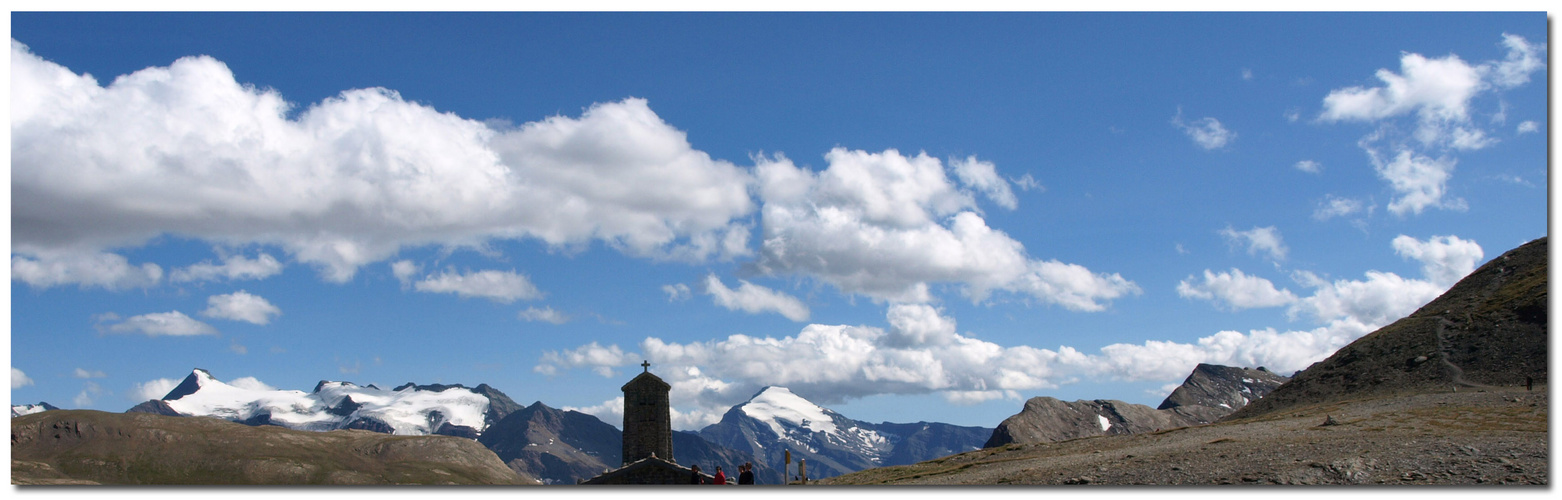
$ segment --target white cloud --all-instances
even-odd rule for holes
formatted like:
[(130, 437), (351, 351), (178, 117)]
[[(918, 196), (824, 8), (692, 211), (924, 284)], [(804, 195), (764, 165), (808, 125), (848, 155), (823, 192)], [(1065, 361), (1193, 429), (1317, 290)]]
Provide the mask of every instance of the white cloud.
[(125, 257), (110, 253), (67, 249), (28, 252), (33, 258), (17, 255), (12, 256), (12, 278), (38, 288), (46, 288), (62, 285), (75, 284), (83, 288), (98, 287), (110, 290), (152, 287), (161, 280), (163, 272), (160, 266), (150, 263), (145, 263), (138, 266), (131, 265)]
[(1464, 211), (1468, 206), (1462, 198), (1445, 199), (1447, 184), (1458, 160), (1447, 157), (1434, 159), (1414, 153), (1407, 149), (1399, 151), (1392, 160), (1384, 161), (1375, 150), (1368, 149), (1368, 153), (1380, 178), (1387, 180), (1397, 195), (1388, 205), (1388, 210), (1396, 215), (1403, 216), (1408, 212), (1418, 215), (1427, 208), (1439, 208), (1456, 211)]
[(530, 322), (537, 321), (541, 321), (557, 325), (567, 323), (571, 318), (567, 315), (550, 307), (539, 308), (533, 307), (530, 307), (518, 313), (519, 319)]
[(663, 292), (667, 294), (669, 302), (680, 302), (686, 300), (691, 297), (691, 290), (686, 284), (679, 283), (675, 284), (663, 285), (661, 288)]
[(1336, 217), (1342, 217), (1363, 211), (1363, 204), (1360, 200), (1338, 197), (1329, 193), (1320, 203), (1318, 207), (1313, 214), (1313, 218), (1321, 221)]
[(166, 378), (161, 378), (146, 382), (134, 384), (132, 390), (127, 395), (130, 399), (139, 403), (151, 400), (161, 399), (165, 396), (180, 384), (181, 380)]
[(1545, 48), (1530, 44), (1521, 36), (1503, 33), (1503, 44), (1510, 50), (1503, 61), (1488, 64), (1492, 82), (1503, 88), (1511, 88), (1523, 85), (1529, 82), (1531, 73), (1538, 71), (1544, 67), (1544, 62), (1537, 54)]
[[(1412, 136), (1426, 147), (1445, 147), (1457, 150), (1478, 150), (1495, 144), (1498, 140), (1472, 124), (1470, 106), (1473, 98), (1483, 92), (1517, 87), (1529, 82), (1529, 75), (1544, 66), (1536, 55), (1537, 49), (1518, 36), (1503, 34), (1504, 44), (1509, 50), (1505, 60), (1472, 65), (1453, 55), (1432, 59), (1413, 53), (1402, 53), (1399, 73), (1386, 69), (1377, 70), (1376, 76), (1384, 85), (1370, 88), (1355, 86), (1331, 91), (1324, 99), (1319, 119), (1326, 122), (1353, 121), (1373, 123), (1413, 114), (1416, 122)], [(1494, 122), (1500, 123), (1506, 114), (1506, 109), (1498, 109)], [(1393, 130), (1388, 126), (1379, 130)]]
[(1219, 149), (1224, 147), (1236, 138), (1237, 133), (1227, 130), (1217, 119), (1210, 117), (1205, 117), (1189, 123), (1183, 122), (1180, 107), (1172, 122), (1174, 126), (1182, 130), (1200, 147), (1207, 150)]
[(228, 381), (227, 384), (238, 388), (253, 391), (276, 391), (277, 389), (260, 381), (256, 377), (242, 377)]
[(774, 312), (794, 321), (806, 321), (810, 315), (810, 309), (798, 299), (790, 295), (744, 281), (739, 279), (739, 287), (735, 290), (727, 288), (715, 274), (708, 274), (703, 284), (704, 292), (712, 297), (714, 303), (729, 310), (740, 310), (752, 314)]
[(1538, 132), (1538, 123), (1534, 121), (1524, 121), (1519, 124), (1516, 130), (1518, 134), (1533, 133)]
[(107, 326), (106, 331), (113, 333), (139, 333), (151, 336), (182, 336), (215, 335), (219, 332), (211, 326), (189, 317), (178, 310), (164, 313), (153, 313), (131, 317), (119, 323)]
[(346, 282), (364, 265), (384, 260), (409, 246), (479, 247), (489, 240), (535, 238), (553, 246), (576, 247), (599, 241), (630, 255), (659, 259), (730, 258), (748, 252), (742, 218), (754, 211), (749, 172), (691, 147), (685, 134), (660, 119), (642, 98), (595, 104), (576, 117), (555, 116), (505, 129), (405, 100), (392, 89), (353, 89), (312, 105), (297, 107), (272, 90), (239, 83), (225, 63), (202, 55), (116, 77), (106, 86), (33, 54), (13, 40), (11, 61), (12, 185), (14, 251), (34, 258), (71, 248), (92, 252), (139, 246), (167, 233), (228, 246), (278, 245), (293, 259), (316, 266), (327, 281)]
[(980, 161), (972, 156), (962, 160), (952, 160), (950, 164), (960, 182), (983, 193), (986, 197), (1003, 208), (1013, 210), (1017, 209), (1017, 201), (1006, 180), (997, 174), (995, 165), (989, 162)]
[(34, 381), (21, 370), (13, 367), (11, 369), (11, 389), (13, 390), (28, 386), (34, 385)]
[(1251, 81), (1254, 77), (1252, 70), (1248, 68), (1243, 68), (1241, 71), (1241, 79)]
[(259, 325), (267, 325), (272, 318), (281, 314), (281, 310), (263, 298), (242, 290), (229, 294), (215, 295), (208, 298), (208, 308), (199, 313), (207, 317), (247, 322)]
[[(1102, 379), (1180, 381), (1200, 362), (1266, 367), (1281, 373), (1302, 369), (1372, 329), (1367, 325), (1340, 320), (1312, 330), (1278, 332), (1270, 328), (1248, 332), (1223, 331), (1189, 344), (1160, 341), (1106, 346), (1093, 356), (1064, 345), (1055, 350), (1022, 346), (1003, 346), (956, 333), (954, 320), (924, 304), (891, 305), (886, 316), (891, 327), (810, 324), (795, 335), (781, 338), (738, 335), (704, 342), (670, 343), (651, 336), (638, 346), (659, 377), (672, 385), (671, 400), (682, 416), (675, 428), (696, 429), (717, 421), (723, 411), (767, 385), (779, 385), (822, 405), (875, 394), (939, 394), (950, 404), (973, 404), (997, 398), (1021, 399), (1021, 393), (1033, 393), (1084, 378)], [(550, 374), (578, 367), (609, 374), (613, 368), (637, 365), (642, 356), (593, 343), (570, 351), (545, 353), (534, 370)], [(621, 407), (613, 400), (581, 411), (621, 420)]]
[[(622, 428), (624, 409), (624, 398), (620, 396), (606, 401), (598, 405), (584, 407), (562, 406), (559, 410), (568, 411), (575, 411), (595, 416), (604, 422)], [(701, 429), (704, 425), (691, 427), (674, 424), (674, 429)]]
[(74, 405), (79, 408), (84, 407), (91, 406), (98, 397), (109, 393), (95, 382), (88, 381), (83, 384), (83, 390), (73, 398)]
[(223, 279), (231, 280), (250, 279), (263, 279), (280, 273), (284, 266), (269, 254), (261, 253), (253, 260), (240, 255), (223, 256), (223, 264), (219, 265), (203, 262), (188, 267), (173, 270), (169, 276), (169, 282), (212, 281)]
[(1482, 260), (1484, 253), (1480, 246), (1473, 241), (1461, 239), (1456, 236), (1433, 236), (1424, 242), (1406, 235), (1400, 235), (1391, 242), (1397, 254), (1422, 262), (1422, 275), (1439, 287), (1446, 289), (1474, 270)]
[(1482, 249), (1473, 241), (1461, 239), (1455, 236), (1435, 236), (1424, 242), (1401, 234), (1391, 243), (1398, 255), (1420, 261), (1424, 279), (1408, 279), (1389, 272), (1367, 271), (1365, 281), (1341, 280), (1329, 281), (1310, 272), (1300, 271), (1292, 275), (1298, 283), (1315, 289), (1314, 294), (1291, 305), (1287, 313), (1294, 318), (1305, 313), (1319, 322), (1344, 320), (1373, 325), (1381, 325), (1407, 315), (1444, 292), (1458, 280), (1473, 271), (1483, 256)]
[(912, 303), (932, 301), (930, 283), (953, 283), (963, 285), (962, 291), (974, 301), (984, 301), (995, 289), (1019, 293), (1075, 310), (1096, 311), (1105, 309), (1105, 302), (1141, 290), (1118, 274), (1099, 274), (1074, 264), (1030, 259), (1019, 242), (990, 227), (975, 210), (971, 195), (953, 187), (938, 160), (922, 154), (909, 158), (894, 150), (874, 154), (837, 148), (825, 156), (830, 165), (820, 173), (797, 167), (785, 157), (761, 158), (756, 170), (762, 200), (763, 240), (756, 268), (767, 275), (798, 274), (816, 277), (849, 294), (863, 294), (875, 300)]
[(1031, 174), (1028, 173), (1017, 179), (1011, 179), (1012, 182), (1023, 191), (1036, 191), (1045, 192), (1047, 188), (1034, 178)]
[(1268, 255), (1272, 260), (1279, 261), (1284, 260), (1288, 251), (1279, 232), (1274, 226), (1262, 227), (1255, 227), (1246, 231), (1237, 231), (1229, 226), (1218, 232), (1223, 236), (1234, 246), (1246, 245), (1249, 255), (1257, 255), (1262, 252)]
[[(1237, 272), (1207, 273), (1203, 283), (1185, 282), (1191, 296), (1256, 307), (1290, 304), (1290, 316), (1310, 315), (1318, 326), (1301, 330), (1253, 329), (1245, 333), (1226, 329), (1189, 343), (1149, 340), (1139, 344), (1111, 344), (1090, 355), (1068, 345), (1054, 349), (999, 345), (959, 333), (954, 318), (927, 304), (891, 304), (886, 312), (887, 327), (809, 324), (793, 336), (778, 338), (737, 334), (704, 342), (672, 343), (651, 336), (639, 342), (639, 354), (593, 343), (571, 350), (545, 352), (533, 370), (550, 375), (581, 367), (609, 377), (614, 368), (638, 365), (642, 358), (650, 360), (658, 375), (672, 385), (671, 400), (688, 416), (678, 428), (699, 428), (718, 419), (722, 411), (768, 385), (784, 386), (817, 403), (830, 404), (875, 394), (939, 394), (952, 404), (972, 404), (996, 398), (1015, 398), (1083, 379), (1174, 382), (1182, 380), (1199, 363), (1266, 368), (1283, 374), (1306, 368), (1360, 337), (1411, 312), (1443, 292), (1455, 280), (1471, 271), (1482, 255), (1477, 244), (1449, 235), (1423, 241), (1401, 236), (1392, 246), (1399, 255), (1422, 262), (1426, 280), (1405, 279), (1391, 273), (1368, 270), (1365, 280), (1326, 281), (1307, 271), (1293, 273), (1295, 279), (1315, 292), (1304, 299), (1274, 288), (1271, 282)], [(614, 403), (610, 401), (591, 410), (611, 414)]]
[(1203, 271), (1203, 283), (1195, 282), (1193, 275), (1178, 283), (1177, 290), (1180, 297), (1207, 300), (1218, 304), (1224, 304), (1235, 310), (1283, 306), (1296, 301), (1297, 297), (1288, 290), (1277, 290), (1269, 280), (1255, 276), (1249, 276), (1234, 268), (1230, 272), (1214, 273), (1209, 270)]
[(401, 282), (403, 286), (410, 286), (412, 280), (419, 271), (418, 265), (409, 260), (400, 260), (391, 264), (393, 275)]
[(467, 274), (447, 272), (429, 276), (413, 285), (417, 291), (432, 293), (454, 293), (464, 297), (479, 297), (502, 303), (541, 298), (543, 294), (534, 286), (526, 276), (510, 271), (486, 270)]
[(557, 374), (559, 368), (568, 368), (585, 366), (590, 367), (598, 374), (604, 377), (613, 376), (612, 368), (629, 364), (641, 358), (632, 353), (625, 353), (617, 344), (604, 347), (594, 341), (589, 344), (568, 351), (549, 351), (544, 353), (539, 362), (534, 368), (535, 372), (551, 376)]
[(1373, 121), (1414, 112), (1418, 113), (1424, 124), (1428, 122), (1464, 121), (1468, 116), (1468, 102), (1482, 87), (1480, 70), (1454, 55), (1431, 60), (1419, 54), (1404, 53), (1400, 59), (1401, 73), (1396, 73), (1387, 69), (1379, 69), (1375, 76), (1385, 84), (1380, 87), (1366, 88), (1357, 86), (1331, 91), (1324, 99), (1324, 109), (1320, 118), (1326, 121)]
[(94, 378), (104, 378), (108, 376), (102, 371), (91, 370), (91, 371), (80, 368), (76, 368), (73, 375), (77, 378), (87, 379)]
[(1296, 163), (1294, 167), (1299, 170), (1308, 173), (1317, 174), (1321, 173), (1322, 165), (1316, 161), (1310, 160), (1303, 160)]

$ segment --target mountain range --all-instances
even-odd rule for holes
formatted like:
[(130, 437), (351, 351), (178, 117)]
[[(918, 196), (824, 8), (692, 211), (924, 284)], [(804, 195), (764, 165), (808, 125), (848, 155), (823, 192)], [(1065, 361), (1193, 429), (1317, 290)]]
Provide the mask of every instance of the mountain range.
[[(240, 386), (220, 381), (205, 369), (195, 369), (163, 398), (140, 403), (126, 412), (209, 417), (255, 426), (275, 426), (310, 431), (353, 429), (400, 435), (446, 435), (476, 439), (515, 472), (551, 484), (572, 484), (621, 465), (622, 430), (589, 414), (553, 408), (539, 402), (523, 408), (502, 392), (489, 386), (405, 384), (390, 390), (335, 381), (320, 381), (312, 392)], [(674, 432), (674, 460), (681, 464), (698, 464), (712, 473), (717, 465), (735, 471), (738, 463), (754, 463), (757, 482), (776, 485), (786, 479), (782, 470), (788, 450), (792, 454), (791, 474), (796, 476), (798, 461), (807, 460), (809, 478), (823, 478), (872, 467), (906, 464), (979, 448), (994, 430), (930, 422), (902, 423), (872, 423), (856, 421), (798, 396), (783, 387), (766, 387), (747, 401), (730, 409), (721, 421), (696, 432)]]

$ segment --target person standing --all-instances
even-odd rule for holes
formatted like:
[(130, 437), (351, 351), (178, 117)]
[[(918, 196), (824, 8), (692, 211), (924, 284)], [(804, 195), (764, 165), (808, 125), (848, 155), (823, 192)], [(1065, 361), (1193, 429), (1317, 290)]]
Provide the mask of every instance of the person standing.
[(701, 475), (700, 467), (697, 465), (691, 465), (692, 475), (691, 484), (698, 485), (703, 483)]
[(752, 470), (752, 463), (744, 463), (740, 468), (740, 473), (738, 479), (738, 485), (750, 485), (755, 484), (755, 479)]
[(726, 485), (726, 477), (721, 467), (717, 465), (715, 474), (714, 479), (712, 484), (721, 485)]

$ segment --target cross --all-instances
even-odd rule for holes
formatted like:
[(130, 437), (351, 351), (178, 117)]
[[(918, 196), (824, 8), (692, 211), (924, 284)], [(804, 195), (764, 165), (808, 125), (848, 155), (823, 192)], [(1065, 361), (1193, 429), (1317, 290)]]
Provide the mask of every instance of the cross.
[(642, 366), (644, 371), (648, 374), (648, 368), (650, 365), (648, 361), (644, 360), (643, 361)]

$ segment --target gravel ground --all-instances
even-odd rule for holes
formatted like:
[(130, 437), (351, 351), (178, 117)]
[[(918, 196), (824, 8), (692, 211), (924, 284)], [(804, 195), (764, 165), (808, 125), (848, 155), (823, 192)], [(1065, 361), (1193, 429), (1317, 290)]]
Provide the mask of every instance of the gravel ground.
[[(981, 450), (907, 466), (874, 469), (824, 480), (818, 484), (1019, 485), (1201, 485), (1224, 484), (1365, 484), (1548, 485), (1548, 397), (1545, 386), (1530, 392), (1520, 388), (1495, 387), (1478, 390), (1401, 396), (1317, 405), (1244, 420), (1133, 435), (1084, 438), (1064, 442), (1015, 445)], [(1332, 417), (1334, 425), (1320, 425)]]

